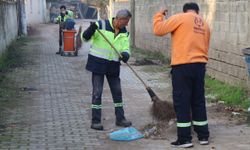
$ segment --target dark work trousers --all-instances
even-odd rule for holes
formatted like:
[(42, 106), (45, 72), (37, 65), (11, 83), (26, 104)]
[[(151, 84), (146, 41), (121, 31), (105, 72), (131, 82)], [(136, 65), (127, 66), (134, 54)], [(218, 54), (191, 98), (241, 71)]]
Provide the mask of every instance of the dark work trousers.
[[(92, 123), (100, 123), (101, 121), (101, 110), (102, 96), (104, 80), (104, 76), (106, 76), (111, 92), (113, 100), (113, 102), (116, 104), (122, 104), (122, 96), (121, 85), (119, 76), (112, 76), (101, 74), (92, 73), (92, 84), (93, 88), (92, 95)], [(119, 121), (124, 119), (124, 111), (122, 105), (117, 105), (119, 106), (115, 106), (115, 110), (116, 120), (118, 120)], [(94, 107), (93, 109), (93, 105), (99, 107)]]
[(61, 52), (62, 44), (63, 30), (63, 29), (60, 25), (59, 28), (59, 52)]
[(63, 41), (63, 29), (65, 29), (65, 22), (61, 22), (59, 25), (59, 52), (61, 52)]
[[(178, 140), (183, 141), (192, 141), (191, 130), (191, 123), (193, 120), (194, 131), (198, 134), (198, 139), (209, 138), (208, 124), (203, 122), (207, 122), (206, 106), (205, 102), (204, 87), (205, 69), (206, 65), (205, 63), (194, 63), (192, 64), (188, 64), (172, 66), (172, 75), (173, 97), (173, 103), (177, 118), (177, 130)], [(204, 123), (199, 125), (199, 122)], [(183, 123), (187, 125), (182, 126)]]

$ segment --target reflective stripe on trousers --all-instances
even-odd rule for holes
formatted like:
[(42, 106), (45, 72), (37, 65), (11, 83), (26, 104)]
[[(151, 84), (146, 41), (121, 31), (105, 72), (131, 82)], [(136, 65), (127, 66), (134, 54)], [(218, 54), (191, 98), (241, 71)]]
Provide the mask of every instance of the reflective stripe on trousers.
[(190, 127), (191, 126), (191, 122), (183, 123), (181, 123), (177, 122), (177, 127)]
[[(92, 96), (92, 123), (100, 123), (101, 121), (101, 106), (102, 100), (101, 100), (103, 89), (104, 77), (105, 75), (103, 74), (98, 74), (92, 73), (92, 83), (93, 87)], [(124, 115), (123, 105), (122, 98), (121, 86), (119, 77), (115, 77), (106, 75), (106, 76), (108, 83), (109, 84), (113, 100), (115, 107), (115, 112), (116, 118), (117, 120), (121, 120), (125, 118)]]
[(200, 126), (204, 126), (208, 124), (208, 123), (207, 119), (206, 121), (193, 121), (193, 125)]
[(191, 64), (186, 64), (182, 65), (172, 66), (172, 72), (171, 70), (172, 75), (173, 95), (173, 100), (176, 113), (177, 121), (177, 129), (178, 139), (182, 141), (188, 141), (192, 140), (191, 131), (191, 120), (193, 120), (194, 129), (197, 134), (199, 139), (208, 138), (209, 134), (207, 120), (206, 109), (205, 104), (204, 87), (205, 67), (205, 63), (195, 63)]
[[(114, 106), (117, 107), (123, 107), (123, 103), (114, 103)], [(120, 100), (118, 100), (118, 101), (122, 101)], [(117, 101), (117, 100), (116, 100), (116, 101)]]

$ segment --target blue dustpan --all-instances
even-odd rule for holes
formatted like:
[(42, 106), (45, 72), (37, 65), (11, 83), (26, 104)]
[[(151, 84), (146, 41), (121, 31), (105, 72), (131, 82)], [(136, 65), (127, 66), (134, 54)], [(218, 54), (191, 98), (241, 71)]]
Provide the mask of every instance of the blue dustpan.
[(109, 138), (112, 140), (119, 141), (130, 141), (142, 138), (144, 137), (142, 133), (141, 133), (136, 129), (133, 127), (126, 127), (128, 128), (123, 128), (119, 130), (113, 132), (109, 134)]

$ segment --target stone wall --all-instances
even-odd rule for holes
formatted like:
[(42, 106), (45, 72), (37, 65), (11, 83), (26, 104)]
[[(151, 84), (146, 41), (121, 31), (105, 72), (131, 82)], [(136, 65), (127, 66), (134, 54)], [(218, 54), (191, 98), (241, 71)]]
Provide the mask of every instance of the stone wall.
[(17, 12), (17, 8), (16, 3), (12, 2), (0, 2), (0, 39), (0, 53), (2, 53), (13, 40), (17, 37), (18, 31), (18, 27)]
[[(204, 17), (210, 25), (212, 34), (211, 33), (211, 38), (209, 54), (209, 62), (207, 66), (207, 73), (211, 76), (222, 81), (233, 84), (245, 82), (248, 78), (246, 66), (241, 50), (242, 49), (250, 46), (250, 1), (248, 0), (192, 0), (199, 4), (200, 8), (200, 15)], [(168, 56), (170, 55), (171, 43), (170, 35), (163, 37), (157, 37), (152, 34), (152, 16), (161, 8), (167, 7), (169, 10), (169, 15), (178, 13), (182, 11), (183, 4), (188, 1), (184, 0), (154, 0), (156, 1), (148, 0), (135, 0), (135, 45), (136, 47), (152, 51), (159, 51)], [(122, 5), (126, 2), (114, 2), (114, 10), (128, 7), (128, 5)]]

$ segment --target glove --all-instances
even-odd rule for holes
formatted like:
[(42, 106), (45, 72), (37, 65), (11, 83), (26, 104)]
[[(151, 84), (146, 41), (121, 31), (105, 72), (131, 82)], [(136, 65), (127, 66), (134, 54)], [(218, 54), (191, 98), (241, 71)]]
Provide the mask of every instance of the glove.
[(95, 22), (90, 22), (90, 28), (95, 31), (98, 27)]
[(127, 63), (127, 61), (128, 61), (130, 56), (129, 53), (125, 52), (123, 52), (121, 53), (122, 57), (123, 58), (119, 58), (125, 63)]
[(60, 13), (61, 19), (60, 21), (63, 22), (64, 20), (65, 14), (64, 13)]
[(168, 11), (168, 9), (164, 9), (160, 11), (162, 12), (161, 13), (165, 16), (167, 15)]
[(95, 22), (90, 22), (90, 26), (85, 30), (83, 34), (83, 38), (87, 41), (90, 39), (91, 39), (92, 36), (95, 32), (98, 27)]

